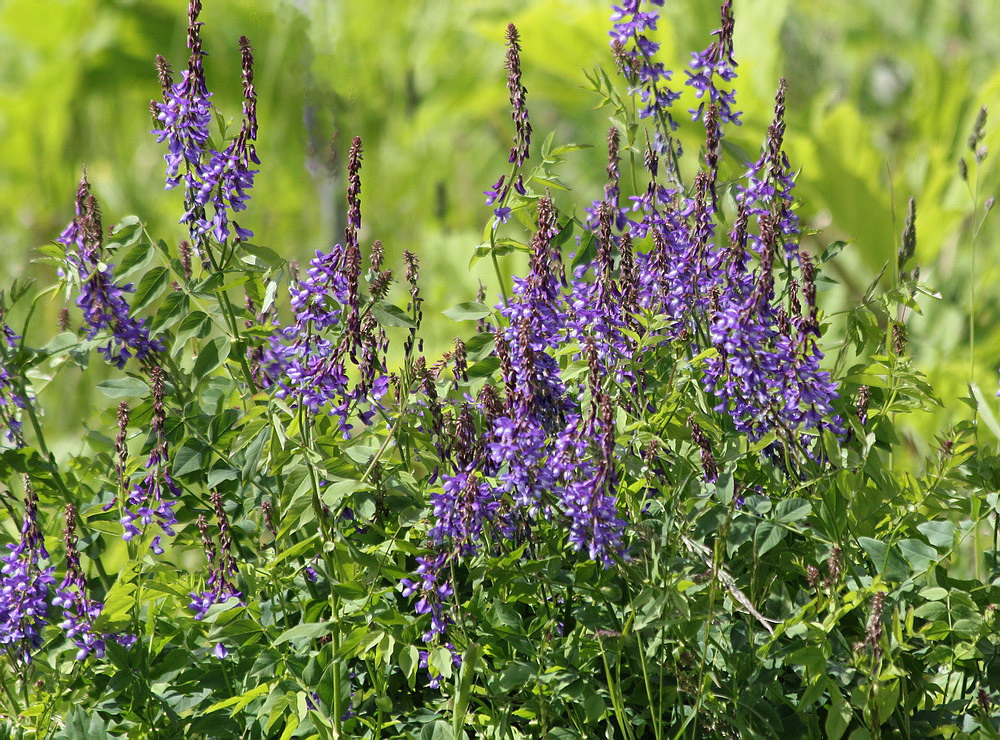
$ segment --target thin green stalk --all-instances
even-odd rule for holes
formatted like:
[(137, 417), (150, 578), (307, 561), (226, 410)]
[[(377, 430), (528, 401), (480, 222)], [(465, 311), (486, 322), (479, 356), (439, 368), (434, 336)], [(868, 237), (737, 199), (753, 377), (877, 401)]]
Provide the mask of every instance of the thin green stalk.
[(634, 735), (631, 728), (626, 720), (626, 716), (625, 707), (623, 703), (619, 686), (612, 674), (602, 638), (600, 634), (596, 634), (610, 696), (618, 724), (624, 737), (628, 740), (634, 740)]

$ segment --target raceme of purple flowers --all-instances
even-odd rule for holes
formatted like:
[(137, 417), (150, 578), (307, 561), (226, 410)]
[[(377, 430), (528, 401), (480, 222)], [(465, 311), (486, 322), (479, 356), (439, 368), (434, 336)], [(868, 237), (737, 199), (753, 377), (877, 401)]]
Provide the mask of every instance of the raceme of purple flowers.
[(54, 566), (43, 566), (42, 562), (49, 559), (37, 517), (37, 497), (31, 486), (26, 484), (24, 507), (25, 511), (21, 531), (21, 540), (16, 544), (7, 544), (8, 554), (0, 558), (3, 564), (0, 568), (0, 645), (13, 661), (23, 664), (31, 663), (31, 652), (41, 646), (41, 630), (46, 621), (48, 605), (47, 595), (49, 586), (55, 583)]
[(130, 541), (145, 534), (146, 527), (155, 522), (161, 531), (150, 542), (150, 549), (158, 555), (164, 551), (161, 544), (163, 534), (173, 537), (177, 520), (173, 510), (181, 493), (169, 470), (168, 444), (164, 432), (166, 413), (164, 402), (165, 395), (163, 370), (155, 365), (150, 372), (153, 401), (153, 413), (151, 423), (153, 443), (146, 462), (146, 475), (131, 488), (121, 520), (124, 529), (123, 540)]
[[(285, 328), (276, 328), (264, 355), (264, 369), (278, 396), (315, 414), (323, 410), (337, 418), (344, 435), (349, 435), (352, 426), (349, 420), (355, 415), (366, 425), (374, 415), (380, 399), (389, 388), (385, 361), (386, 337), (369, 312), (363, 311), (360, 289), (361, 257), (358, 235), (361, 228), (360, 192), (361, 140), (356, 137), (351, 145), (348, 166), (348, 221), (343, 245), (337, 243), (329, 253), (317, 251), (303, 277), (294, 283), (290, 291), (290, 301), (296, 320)], [(389, 275), (380, 271), (382, 249), (379, 244), (373, 251), (372, 294), (377, 299), (388, 284)], [(359, 370), (353, 382), (350, 376), (351, 364)]]
[[(504, 393), (484, 392), (474, 403), (439, 400), (433, 376), (424, 379), (426, 431), (435, 439), (453, 441), (436, 445), (447, 470), (431, 499), (430, 552), (418, 558), (414, 577), (402, 581), (402, 594), (416, 597), (416, 612), (430, 615), (425, 641), (441, 640), (452, 621), (459, 587), (452, 579), (455, 561), (502, 543), (517, 546), (535, 526), (561, 526), (570, 545), (607, 566), (625, 556), (625, 522), (616, 500), (616, 406), (643, 399), (645, 378), (636, 338), (650, 315), (667, 319), (656, 344), (682, 340), (691, 358), (701, 354), (702, 385), (718, 411), (752, 442), (774, 434), (768, 453), (786, 452), (815, 461), (819, 434), (826, 429), (839, 437), (845, 432), (832, 407), (839, 393), (822, 362), (813, 257), (801, 249), (793, 196), (794, 178), (783, 148), (784, 81), (778, 89), (774, 118), (760, 157), (736, 185), (736, 218), (721, 214), (716, 191), (723, 126), (741, 124), (733, 91), (724, 85), (735, 79), (732, 2), (725, 0), (715, 42), (693, 58), (687, 80), (702, 104), (691, 114), (706, 127), (705, 166), (688, 188), (681, 185), (675, 168), (661, 169), (660, 159), (679, 156), (678, 148), (665, 145), (677, 124), (667, 111), (679, 96), (668, 88), (670, 73), (654, 58), (659, 46), (647, 37), (658, 22), (657, 0), (644, 5), (637, 0), (614, 5), (612, 43), (620, 69), (654, 130), (643, 158), (649, 185), (623, 202), (618, 167), (619, 132), (609, 132), (608, 186), (586, 213), (596, 255), (566, 279), (558, 248), (549, 246), (558, 231), (555, 207), (547, 197), (536, 197), (538, 216), (528, 277), (515, 278), (512, 297), (497, 308), (507, 322), (493, 335)], [(587, 361), (589, 387), (566, 385), (555, 356), (565, 347), (577, 347), (571, 358)], [(692, 421), (707, 483), (720, 475), (707, 435)], [(510, 184), (505, 175), (486, 194), (500, 222), (509, 214)], [(471, 444), (462, 428), (478, 430), (479, 444)], [(524, 102), (512, 93), (516, 122)], [(627, 393), (612, 393), (612, 380)], [(640, 239), (648, 249), (634, 249)]]
[(10, 360), (18, 348), (19, 337), (3, 319), (3, 313), (0, 309), (0, 424), (3, 428), (3, 438), (9, 444), (15, 447), (23, 447), (22, 423), (19, 417), (19, 410), (24, 408), (29, 401), (25, 396), (26, 391), (22, 390), (16, 380), (10, 365)]
[(111, 638), (126, 648), (131, 647), (138, 640), (135, 635), (118, 633), (106, 634), (94, 631), (93, 625), (103, 610), (103, 603), (88, 596), (86, 578), (80, 562), (80, 557), (77, 547), (76, 525), (77, 509), (70, 503), (66, 508), (66, 526), (64, 533), (66, 568), (64, 577), (56, 589), (52, 605), (62, 609), (64, 620), (59, 626), (65, 630), (68, 638), (73, 640), (78, 649), (76, 660), (82, 660), (92, 653), (98, 658), (104, 657), (107, 638)]
[(50, 561), (38, 519), (38, 498), (26, 477), (25, 486), (24, 516), (19, 543), (6, 545), (10, 553), (2, 558), (3, 565), (0, 569), (0, 645), (12, 660), (22, 665), (30, 664), (33, 651), (42, 645), (41, 630), (47, 621), (50, 606), (61, 609), (63, 618), (59, 626), (78, 649), (76, 660), (82, 660), (92, 654), (99, 658), (104, 656), (108, 638), (127, 648), (135, 644), (136, 636), (123, 633), (101, 633), (94, 630), (94, 624), (103, 609), (103, 603), (88, 596), (87, 580), (81, 565), (76, 533), (77, 508), (71, 504), (66, 506), (66, 526), (64, 531), (65, 557), (65, 574), (49, 599), (49, 587), (55, 584), (54, 565), (43, 566), (42, 561)]
[(131, 356), (143, 361), (165, 348), (158, 339), (151, 338), (146, 319), (136, 319), (130, 316), (130, 307), (125, 295), (134, 291), (132, 284), (118, 285), (114, 278), (114, 265), (104, 261), (102, 223), (96, 198), (92, 194), (85, 174), (80, 182), (76, 197), (76, 216), (56, 241), (64, 246), (67, 268), (60, 273), (66, 278), (78, 282), (80, 294), (76, 302), (81, 309), (88, 328), (88, 338), (93, 339), (106, 330), (110, 334), (105, 345), (98, 349), (108, 362), (121, 369)]
[[(227, 515), (223, 507), (222, 495), (215, 491), (211, 495), (211, 500), (219, 526), (220, 547), (217, 548), (210, 533), (207, 521), (202, 514), (195, 520), (201, 536), (208, 565), (208, 576), (206, 580), (206, 587), (202, 592), (191, 593), (192, 600), (189, 606), (195, 613), (197, 619), (203, 619), (212, 605), (224, 603), (231, 597), (242, 601), (242, 594), (232, 581), (239, 573), (233, 553), (232, 533)], [(220, 643), (216, 646), (215, 653), (220, 659), (229, 654), (225, 647)]]
[(199, 17), (201, 0), (191, 0), (189, 7), (188, 47), (191, 52), (187, 69), (182, 72), (180, 81), (174, 83), (168, 63), (162, 56), (156, 59), (163, 95), (163, 103), (153, 102), (152, 110), (161, 127), (154, 130), (158, 142), (167, 144), (166, 165), (166, 183), (168, 190), (183, 183), (185, 194), (185, 212), (180, 222), (187, 224), (196, 252), (210, 233), (221, 245), (235, 232), (236, 241), (246, 241), (254, 234), (232, 219), (235, 214), (245, 209), (257, 170), (251, 167), (261, 164), (254, 147), (257, 135), (256, 90), (254, 85), (252, 49), (246, 37), (240, 37), (243, 93), (243, 123), (240, 131), (222, 151), (211, 147), (209, 129), (212, 119), (211, 95), (205, 79)]

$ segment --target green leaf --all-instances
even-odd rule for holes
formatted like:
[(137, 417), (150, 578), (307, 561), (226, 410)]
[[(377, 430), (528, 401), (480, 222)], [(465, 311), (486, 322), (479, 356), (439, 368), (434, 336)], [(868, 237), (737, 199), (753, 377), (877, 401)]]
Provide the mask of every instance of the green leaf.
[(487, 317), (492, 313), (490, 309), (482, 303), (474, 302), (463, 302), (441, 313), (454, 321), (459, 321), (478, 320)]
[(396, 306), (387, 302), (379, 301), (372, 306), (372, 314), (382, 326), (397, 327), (416, 328), (416, 324), (403, 310)]
[(200, 380), (205, 378), (225, 361), (229, 355), (231, 344), (227, 337), (216, 337), (205, 344), (199, 352), (192, 371), (193, 376)]
[(111, 230), (111, 238), (122, 243), (131, 235), (140, 229), (141, 225), (141, 219), (135, 214), (123, 217)]
[(193, 338), (203, 338), (211, 331), (212, 323), (210, 318), (203, 312), (195, 310), (183, 319), (179, 327), (176, 335), (172, 354), (176, 356), (184, 347), (189, 340)]
[(330, 633), (337, 626), (330, 622), (311, 622), (297, 625), (281, 633), (274, 641), (273, 645), (276, 646), (289, 642), (295, 642), (300, 644)]
[(188, 439), (183, 445), (172, 454), (173, 460), (173, 476), (180, 476), (201, 470), (204, 466), (204, 456), (206, 449), (203, 443), (195, 439)]
[(915, 571), (925, 571), (938, 557), (937, 551), (928, 545), (916, 539), (903, 539), (898, 542), (897, 545), (903, 557)]
[(859, 537), (858, 542), (871, 559), (877, 570), (888, 581), (901, 581), (910, 575), (910, 569), (907, 563), (897, 551), (885, 543), (866, 537)]
[(155, 267), (145, 274), (136, 289), (135, 294), (132, 300), (131, 315), (135, 316), (158, 298), (166, 290), (169, 280), (169, 271), (163, 267)]
[(275, 557), (271, 564), (272, 568), (287, 559), (293, 559), (307, 552), (314, 550), (318, 539), (320, 535), (312, 535), (306, 539), (297, 543), (283, 551)]
[(413, 646), (404, 646), (398, 656), (398, 661), (399, 667), (411, 688), (415, 685), (417, 668), (419, 663), (419, 650)]
[(755, 161), (756, 157), (752, 157), (741, 147), (732, 142), (728, 138), (724, 138), (721, 143), (724, 151), (734, 159), (742, 166), (749, 166)]
[(979, 418), (994, 436), (996, 439), (1000, 440), (1000, 425), (994, 412), (991, 403), (986, 400), (977, 384), (971, 383), (967, 385), (976, 403), (976, 409), (979, 414)]
[(853, 711), (850, 705), (845, 701), (836, 685), (831, 683), (831, 696), (825, 728), (826, 738), (830, 740), (839, 740), (843, 735), (849, 725), (853, 715)]
[(111, 626), (129, 621), (131, 611), (135, 605), (137, 588), (134, 579), (138, 565), (138, 561), (131, 561), (122, 568), (105, 597), (103, 610), (94, 624), (95, 629), (102, 631), (115, 631)]
[(763, 555), (782, 541), (786, 533), (786, 530), (773, 522), (768, 521), (764, 521), (759, 523), (754, 535), (754, 545), (758, 557)]
[(571, 271), (582, 265), (589, 264), (596, 257), (596, 240), (592, 232), (587, 231), (582, 235), (580, 245), (571, 263)]
[(437, 720), (425, 725), (421, 730), (419, 736), (419, 740), (455, 740), (451, 725), (443, 720)]
[(124, 256), (116, 271), (116, 279), (120, 281), (126, 278), (133, 273), (145, 268), (154, 257), (155, 252), (152, 244), (146, 241), (141, 241), (129, 250)]
[(793, 498), (780, 501), (776, 506), (774, 512), (775, 519), (779, 522), (788, 524), (804, 520), (811, 514), (811, 503), (802, 499)]
[(946, 521), (931, 521), (927, 522), (923, 522), (917, 525), (917, 530), (927, 538), (931, 545), (940, 550), (950, 548), (953, 544), (956, 531), (954, 525)]
[(201, 294), (205, 296), (211, 296), (224, 285), (225, 277), (221, 272), (214, 272), (192, 288), (192, 292), (196, 294)]
[(500, 366), (500, 362), (498, 358), (490, 356), (485, 358), (469, 367), (467, 373), (470, 378), (474, 378), (487, 377), (493, 374)]
[(499, 685), (501, 690), (506, 692), (518, 687), (524, 688), (530, 681), (536, 672), (534, 667), (525, 663), (515, 663), (507, 668), (500, 674), (499, 681)]
[(203, 711), (207, 714), (233, 706), (231, 716), (234, 716), (251, 702), (255, 699), (268, 693), (272, 687), (268, 684), (264, 683), (238, 696), (232, 697), (226, 699), (215, 703)]
[(454, 706), (452, 727), (453, 733), (457, 735), (462, 732), (471, 695), (471, 689), (482, 650), (478, 643), (472, 642), (468, 647), (463, 657)]
[(879, 725), (885, 723), (895, 710), (899, 703), (900, 695), (900, 683), (898, 679), (887, 682), (876, 682), (873, 687), (873, 700), (875, 705), (876, 713)]
[(97, 384), (97, 389), (110, 398), (144, 397), (149, 393), (150, 389), (148, 385), (138, 378), (127, 377), (125, 378), (115, 379), (103, 381)]
[(430, 651), (428, 660), (428, 664), (440, 675), (447, 679), (451, 679), (453, 668), (453, 660), (452, 655), (449, 649), (445, 647), (439, 646)]
[(156, 314), (150, 327), (150, 334), (155, 335), (171, 327), (187, 315), (190, 303), (188, 295), (182, 292), (171, 292), (165, 299)]
[(591, 148), (593, 148), (593, 145), (587, 144), (570, 143), (557, 147), (550, 152), (549, 155), (553, 156), (575, 151)]
[(271, 248), (243, 242), (239, 248), (247, 254), (241, 255), (241, 261), (254, 267), (271, 268), (281, 267), (286, 261)]
[(588, 723), (595, 723), (601, 719), (606, 709), (606, 705), (603, 697), (589, 686), (584, 688), (585, 694), (583, 705), (585, 718)]
[(60, 332), (48, 342), (41, 350), (45, 355), (52, 356), (56, 355), (72, 347), (76, 347), (80, 343), (76, 334), (72, 332)]
[(834, 241), (826, 247), (820, 258), (821, 263), (826, 263), (833, 259), (847, 246), (847, 242), (843, 241)]

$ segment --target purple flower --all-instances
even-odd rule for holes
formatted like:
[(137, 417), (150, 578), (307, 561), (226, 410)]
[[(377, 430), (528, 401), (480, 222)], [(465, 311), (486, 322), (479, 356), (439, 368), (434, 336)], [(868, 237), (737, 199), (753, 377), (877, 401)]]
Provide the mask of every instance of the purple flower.
[[(656, 10), (640, 11), (641, 0), (628, 0), (618, 5), (613, 5), (611, 19), (614, 27), (610, 33), (611, 43), (622, 71), (632, 87), (630, 92), (638, 94), (640, 105), (639, 118), (662, 118), (671, 131), (677, 126), (668, 110), (680, 96), (668, 87), (672, 73), (654, 59), (660, 45), (644, 34), (656, 30), (659, 14)], [(662, 6), (662, 0), (649, 0), (652, 5)]]
[[(146, 527), (155, 521), (164, 535), (171, 536), (175, 534), (173, 527), (177, 522), (173, 509), (181, 495), (181, 491), (169, 472), (168, 443), (163, 433), (166, 414), (164, 406), (164, 381), (162, 368), (155, 366), (150, 370), (153, 401), (153, 411), (151, 426), (154, 443), (146, 462), (147, 474), (140, 482), (134, 485), (127, 501), (126, 509), (121, 519), (124, 529), (123, 540), (129, 541), (143, 534)], [(152, 552), (162, 555), (161, 535), (157, 535), (151, 542)]]
[[(172, 83), (169, 66), (164, 57), (156, 57), (164, 102), (152, 104), (161, 128), (152, 131), (159, 143), (167, 142), (167, 190), (183, 182), (185, 187), (185, 212), (180, 222), (188, 224), (192, 241), (197, 247), (210, 232), (220, 244), (230, 238), (230, 226), (239, 241), (251, 238), (253, 233), (231, 220), (231, 214), (244, 210), (257, 172), (252, 166), (261, 164), (254, 147), (257, 135), (256, 92), (253, 80), (253, 56), (249, 41), (244, 37), (240, 38), (243, 92), (243, 124), (239, 133), (221, 152), (208, 147), (212, 108), (205, 78), (198, 16), (202, 7), (199, 0), (192, 0), (189, 6), (188, 46), (191, 51), (188, 66), (177, 84)], [(213, 215), (209, 218), (206, 208), (212, 205)]]
[[(231, 549), (232, 544), (227, 518), (221, 505), (221, 495), (213, 492), (213, 503), (219, 523), (221, 548), (217, 548), (209, 532), (207, 521), (203, 515), (199, 515), (196, 521), (208, 563), (208, 574), (205, 591), (191, 593), (192, 600), (188, 606), (195, 612), (195, 619), (202, 620), (213, 605), (224, 603), (233, 597), (242, 603), (242, 594), (231, 581), (238, 573)], [(216, 646), (215, 655), (221, 659), (229, 652), (220, 644)], [(226, 652), (219, 656), (219, 650)]]
[[(296, 320), (291, 326), (276, 330), (265, 353), (266, 373), (275, 385), (275, 396), (290, 400), (295, 407), (303, 404), (312, 414), (324, 409), (338, 420), (345, 437), (350, 433), (349, 419), (355, 412), (363, 423), (369, 423), (388, 388), (388, 378), (385, 365), (386, 338), (370, 314), (362, 318), (359, 284), (361, 254), (356, 237), (361, 225), (360, 188), (361, 139), (356, 137), (352, 143), (348, 169), (348, 225), (345, 231), (345, 245), (336, 244), (328, 254), (317, 251), (304, 278), (290, 288), (291, 304)], [(360, 376), (352, 386), (349, 376), (348, 363), (360, 368)]]
[(3, 306), (0, 304), (0, 423), (3, 427), (3, 438), (11, 445), (19, 448), (25, 446), (22, 434), (22, 423), (19, 417), (19, 410), (24, 409), (31, 399), (26, 393), (20, 378), (16, 378), (10, 367), (10, 359), (17, 350), (19, 337), (3, 319)]
[(742, 124), (739, 119), (741, 112), (735, 110), (735, 91), (720, 89), (715, 82), (716, 78), (724, 82), (731, 82), (737, 75), (735, 71), (737, 64), (733, 56), (733, 37), (734, 23), (732, 11), (732, 0), (724, 0), (721, 9), (721, 27), (712, 33), (718, 38), (706, 49), (699, 53), (693, 53), (690, 69), (686, 71), (688, 79), (686, 84), (694, 89), (696, 97), (703, 101), (697, 109), (689, 110), (694, 121), (704, 116), (706, 94), (709, 103), (718, 107), (720, 123)]
[(153, 354), (164, 350), (163, 343), (150, 337), (146, 319), (136, 320), (130, 316), (130, 308), (124, 294), (133, 292), (132, 284), (118, 285), (114, 278), (114, 265), (104, 262), (102, 223), (96, 198), (90, 193), (90, 186), (85, 173), (76, 192), (76, 216), (56, 241), (66, 248), (67, 269), (63, 274), (67, 277), (73, 276), (79, 281), (80, 295), (77, 302), (89, 327), (88, 338), (94, 339), (101, 331), (109, 330), (111, 335), (107, 344), (99, 350), (108, 362), (121, 369), (131, 356), (144, 361)]
[(506, 188), (504, 186), (504, 182), (506, 177), (504, 174), (491, 188), (483, 193), (487, 196), (486, 203), (487, 206), (492, 205), (499, 200), (502, 200), (506, 192)]
[(526, 102), (526, 90), (521, 81), (521, 69), (519, 35), (516, 26), (512, 23), (507, 26), (506, 36), (508, 49), (505, 65), (508, 73), (508, 80), (507, 84), (512, 110), (512, 115), (516, 131), (514, 143), (509, 156), (509, 162), (520, 168), (529, 155), (532, 128), (530, 122)]
[[(615, 458), (613, 406), (608, 396), (599, 390), (593, 401), (599, 408), (584, 419), (575, 417), (560, 435), (556, 445), (558, 452), (553, 463), (562, 481), (560, 508), (568, 524), (568, 541), (576, 551), (585, 550), (590, 558), (607, 566), (612, 564), (615, 557), (622, 554), (622, 538), (626, 523), (618, 514), (615, 495), (616, 479), (613, 464)], [(596, 356), (591, 365), (596, 368)]]
[(64, 540), (66, 551), (66, 573), (56, 590), (56, 594), (52, 601), (53, 606), (62, 607), (63, 621), (60, 625), (66, 632), (68, 638), (73, 640), (78, 649), (76, 660), (82, 660), (92, 653), (99, 658), (105, 657), (106, 639), (110, 638), (129, 649), (137, 640), (136, 635), (98, 633), (92, 627), (104, 608), (102, 603), (88, 597), (86, 578), (81, 566), (75, 530), (77, 512), (74, 505), (70, 504), (66, 508), (66, 525), (64, 533)]
[(48, 586), (55, 583), (52, 566), (42, 567), (40, 561), (49, 559), (37, 517), (37, 498), (26, 477), (25, 482), (25, 510), (19, 543), (5, 545), (10, 552), (0, 559), (3, 564), (0, 568), (0, 643), (13, 659), (25, 665), (31, 662), (31, 652), (41, 646), (41, 628), (46, 622), (48, 607), (47, 597)]

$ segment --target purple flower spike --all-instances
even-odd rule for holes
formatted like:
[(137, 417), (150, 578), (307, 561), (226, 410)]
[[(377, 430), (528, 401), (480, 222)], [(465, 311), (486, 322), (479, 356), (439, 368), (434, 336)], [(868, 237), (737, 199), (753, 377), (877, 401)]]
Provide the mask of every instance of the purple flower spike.
[(19, 416), (19, 410), (24, 408), (32, 400), (31, 396), (25, 397), (21, 388), (8, 364), (8, 360), (17, 351), (19, 338), (4, 320), (3, 307), (0, 303), (0, 424), (3, 428), (3, 439), (13, 447), (19, 448), (25, 446), (22, 434), (22, 423)]
[[(260, 164), (254, 145), (257, 137), (256, 92), (253, 75), (253, 53), (247, 37), (240, 37), (243, 95), (243, 125), (236, 137), (221, 151), (209, 148), (209, 128), (212, 118), (211, 94), (206, 85), (198, 16), (201, 10), (201, 0), (192, 0), (189, 6), (188, 46), (191, 52), (187, 68), (178, 83), (173, 83), (167, 61), (161, 56), (156, 57), (164, 102), (151, 104), (160, 127), (152, 131), (158, 142), (167, 144), (166, 188), (170, 190), (183, 182), (185, 190), (185, 212), (181, 219), (188, 227), (196, 253), (209, 233), (221, 244), (234, 234), (237, 241), (245, 241), (254, 234), (231, 219), (232, 215), (245, 209), (257, 170), (252, 167)], [(209, 205), (214, 209), (211, 217), (206, 213)]]
[(512, 108), (512, 117), (515, 124), (515, 134), (514, 143), (509, 156), (509, 162), (519, 167), (523, 165), (529, 154), (532, 129), (529, 118), (526, 102), (526, 90), (521, 81), (520, 39), (517, 27), (512, 23), (507, 26), (506, 36), (508, 48), (506, 63), (508, 78), (507, 84)]
[[(162, 533), (168, 536), (174, 536), (173, 527), (177, 522), (173, 509), (181, 495), (180, 488), (173, 479), (169, 471), (168, 443), (164, 435), (164, 426), (166, 415), (164, 404), (165, 393), (163, 371), (155, 365), (150, 371), (153, 400), (153, 413), (151, 424), (154, 443), (146, 462), (147, 474), (140, 482), (134, 485), (127, 501), (125, 513), (120, 520), (124, 528), (123, 539), (129, 541), (143, 534), (146, 526), (156, 522)], [(161, 535), (157, 535), (149, 545), (155, 554), (162, 554)]]
[(75, 506), (69, 504), (66, 508), (66, 525), (64, 533), (64, 540), (66, 551), (66, 574), (56, 590), (56, 595), (52, 601), (53, 606), (62, 608), (64, 620), (60, 625), (66, 632), (68, 638), (73, 640), (78, 649), (76, 660), (82, 660), (92, 653), (98, 658), (104, 657), (107, 639), (112, 639), (129, 649), (137, 640), (136, 635), (120, 634), (106, 634), (93, 631), (93, 626), (103, 609), (102, 603), (88, 597), (86, 578), (80, 563), (80, 557), (77, 547), (76, 525), (77, 513)]
[(76, 216), (56, 241), (66, 248), (67, 277), (72, 276), (79, 281), (80, 295), (77, 302), (89, 327), (88, 338), (92, 339), (105, 330), (110, 332), (108, 343), (99, 350), (107, 361), (121, 369), (132, 356), (144, 361), (155, 353), (163, 351), (164, 347), (160, 341), (150, 337), (146, 319), (136, 320), (130, 316), (130, 307), (124, 295), (133, 292), (132, 284), (118, 285), (114, 278), (114, 265), (106, 263), (103, 248), (103, 230), (99, 208), (96, 199), (90, 192), (90, 185), (84, 173), (78, 188), (76, 200)]
[(724, 82), (730, 82), (737, 77), (735, 70), (737, 64), (733, 56), (733, 37), (734, 23), (732, 11), (732, 0), (724, 0), (721, 9), (721, 27), (712, 33), (718, 38), (702, 53), (693, 53), (690, 69), (686, 71), (688, 79), (686, 84), (694, 89), (696, 97), (703, 101), (697, 109), (689, 110), (694, 121), (704, 116), (707, 102), (717, 107), (720, 122), (740, 125), (741, 112), (735, 110), (735, 91), (720, 89), (715, 82), (716, 78)]
[(48, 607), (48, 586), (54, 584), (53, 566), (43, 567), (39, 561), (48, 560), (49, 555), (44, 545), (42, 532), (37, 520), (37, 498), (27, 478), (25, 478), (25, 510), (19, 543), (6, 545), (9, 553), (0, 559), (0, 646), (24, 666), (32, 661), (32, 652), (41, 646), (41, 628), (45, 624)]

